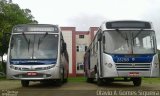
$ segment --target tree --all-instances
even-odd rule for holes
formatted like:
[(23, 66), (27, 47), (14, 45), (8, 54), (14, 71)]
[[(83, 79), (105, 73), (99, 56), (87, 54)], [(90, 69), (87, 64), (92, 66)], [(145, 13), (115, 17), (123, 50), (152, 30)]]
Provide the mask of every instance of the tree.
[[(31, 13), (31, 10), (27, 9), (21, 9), (18, 4), (14, 4), (10, 2), (8, 4), (6, 0), (0, 0), (0, 54), (3, 58), (3, 54), (6, 53), (7, 53), (9, 38), (8, 36), (7, 39), (5, 42), (7, 46), (6, 45), (5, 49), (2, 43), (2, 40), (5, 33), (7, 32), (11, 32), (13, 26), (17, 25), (18, 24), (34, 23), (39, 23), (35, 20), (34, 19), (34, 18)], [(4, 73), (5, 71), (5, 65), (2, 60), (3, 65)]]
[[(7, 32), (11, 32), (13, 26), (17, 25), (18, 24), (34, 23), (39, 23), (35, 20), (34, 19), (34, 18), (31, 13), (31, 10), (29, 9), (21, 9), (18, 4), (8, 3), (7, 4), (6, 0), (1, 0), (0, 3), (0, 40), (2, 41), (2, 37), (3, 33)], [(0, 43), (0, 50), (2, 54), (7, 52), (7, 48), (3, 49), (2, 43), (1, 41)]]

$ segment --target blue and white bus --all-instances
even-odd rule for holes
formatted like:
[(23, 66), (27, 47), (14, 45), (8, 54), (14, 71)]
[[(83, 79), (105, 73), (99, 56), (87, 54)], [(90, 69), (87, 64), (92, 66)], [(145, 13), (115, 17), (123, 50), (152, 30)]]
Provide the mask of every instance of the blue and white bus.
[(85, 70), (84, 68), (85, 74), (88, 82), (92, 82), (93, 80), (97, 80), (97, 84), (100, 85), (104, 84), (104, 82), (109, 83), (115, 81), (133, 81), (134, 86), (139, 86), (141, 85), (142, 77), (159, 77), (160, 72), (159, 65), (158, 55), (156, 41), (156, 37), (155, 32), (152, 27), (152, 25), (150, 22), (142, 21), (129, 20), (127, 21), (114, 21), (104, 22), (99, 28), (93, 40), (87, 50), (84, 56), (84, 64)]
[(57, 25), (43, 24), (21, 24), (13, 27), (13, 29), (11, 35), (8, 49), (7, 66), (7, 78), (10, 79), (17, 79), (21, 80), (21, 83), (23, 87), (25, 87), (29, 86), (29, 82), (32, 81), (48, 81), (55, 80), (60, 86), (63, 82), (67, 81), (68, 75), (68, 55), (65, 41), (64, 41), (62, 33), (60, 29)]

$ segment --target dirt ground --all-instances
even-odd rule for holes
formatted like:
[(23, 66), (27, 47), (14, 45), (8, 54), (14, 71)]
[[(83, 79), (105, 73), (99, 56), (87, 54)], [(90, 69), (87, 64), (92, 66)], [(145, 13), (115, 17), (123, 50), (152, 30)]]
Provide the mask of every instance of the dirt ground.
[(120, 96), (138, 96), (136, 95), (143, 96), (160, 96), (160, 91), (156, 91), (156, 90), (160, 90), (160, 84), (152, 84), (142, 83), (141, 87), (134, 87), (132, 83), (133, 82), (116, 82), (109, 85), (100, 86), (100, 87), (95, 84), (95, 83), (77, 82), (70, 82), (66, 83), (61, 86), (57, 86), (53, 84), (42, 84), (38, 82), (31, 82), (30, 86), (26, 88), (22, 87), (21, 86), (20, 81), (14, 80), (1, 80), (0, 83), (0, 96), (113, 96), (111, 95)]

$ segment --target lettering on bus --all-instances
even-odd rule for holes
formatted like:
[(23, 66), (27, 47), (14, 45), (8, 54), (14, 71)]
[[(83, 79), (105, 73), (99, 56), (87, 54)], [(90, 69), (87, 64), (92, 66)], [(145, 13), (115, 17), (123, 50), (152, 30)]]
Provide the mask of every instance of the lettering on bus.
[(121, 58), (117, 58), (117, 62), (129, 62), (129, 58), (125, 58), (119, 57)]

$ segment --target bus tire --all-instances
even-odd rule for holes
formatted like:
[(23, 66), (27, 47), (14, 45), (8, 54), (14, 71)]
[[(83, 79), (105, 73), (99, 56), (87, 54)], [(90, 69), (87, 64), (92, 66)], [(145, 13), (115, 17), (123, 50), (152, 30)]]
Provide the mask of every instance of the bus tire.
[(104, 83), (102, 78), (99, 78), (99, 72), (97, 72), (97, 84), (98, 86), (102, 86), (103, 84)]
[(59, 86), (63, 85), (62, 84), (62, 80), (61, 79), (57, 79), (56, 81), (56, 85)]
[(27, 80), (21, 80), (21, 83), (22, 87), (28, 87), (29, 85), (29, 81)]
[(104, 82), (103, 83), (103, 79), (99, 78), (97, 80), (97, 84), (98, 86), (102, 86)]
[(57, 79), (56, 82), (58, 86), (61, 86), (64, 81), (64, 69), (61, 69), (60, 78), (61, 79)]
[(94, 79), (95, 78), (87, 78), (86, 82), (87, 81), (89, 83), (93, 83)]
[(142, 78), (140, 77), (136, 77), (138, 78), (132, 78), (134, 86), (141, 86)]
[(65, 83), (69, 82), (68, 81), (68, 78), (67, 78), (62, 81)]
[(67, 74), (66, 78), (63, 79), (63, 82), (66, 83), (68, 82), (68, 72), (67, 70)]
[(105, 84), (108, 85), (110, 85), (114, 80), (114, 78), (106, 78), (105, 80)]

